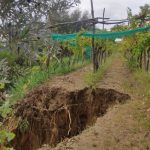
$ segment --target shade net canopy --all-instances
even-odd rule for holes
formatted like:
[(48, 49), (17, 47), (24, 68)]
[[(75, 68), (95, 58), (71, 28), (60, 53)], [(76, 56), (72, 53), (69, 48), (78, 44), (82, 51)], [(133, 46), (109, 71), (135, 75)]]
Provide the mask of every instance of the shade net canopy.
[(77, 33), (69, 34), (58, 34), (54, 33), (50, 34), (49, 35), (50, 38), (56, 41), (68, 41), (74, 39), (78, 36), (87, 37), (87, 38), (91, 38), (93, 37), (99, 39), (97, 38), (102, 39), (110, 39), (123, 38), (123, 37), (131, 35), (136, 33), (145, 31), (149, 29), (150, 29), (150, 26), (144, 26), (146, 27), (132, 29), (128, 30), (121, 31), (117, 32), (100, 32), (93, 34), (92, 33), (92, 32)]

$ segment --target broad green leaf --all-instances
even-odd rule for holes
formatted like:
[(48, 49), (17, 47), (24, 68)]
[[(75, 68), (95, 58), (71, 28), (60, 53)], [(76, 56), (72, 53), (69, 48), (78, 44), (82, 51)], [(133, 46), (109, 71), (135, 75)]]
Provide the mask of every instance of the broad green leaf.
[(9, 142), (15, 138), (15, 134), (10, 132), (6, 132), (7, 140)]
[(0, 89), (4, 89), (5, 88), (5, 84), (4, 83), (0, 83)]

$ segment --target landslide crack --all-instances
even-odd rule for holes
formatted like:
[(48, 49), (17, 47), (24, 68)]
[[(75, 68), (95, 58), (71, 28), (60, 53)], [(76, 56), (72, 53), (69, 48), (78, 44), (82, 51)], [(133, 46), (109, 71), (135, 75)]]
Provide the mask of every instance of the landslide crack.
[[(89, 125), (93, 124), (96, 120), (97, 117), (104, 115), (107, 111), (108, 107), (113, 104), (119, 103), (123, 103), (131, 97), (126, 94), (121, 93), (111, 89), (104, 89), (98, 88), (94, 89), (88, 88), (71, 92), (65, 90), (60, 88), (54, 88), (50, 89), (45, 87), (46, 88), (40, 88), (30, 93), (25, 97), (23, 101), (22, 101), (16, 105), (16, 112), (15, 114), (17, 118), (21, 118), (19, 125), (14, 130), (16, 136), (11, 145), (17, 150), (35, 150), (39, 148), (44, 144), (48, 144), (54, 146), (67, 137), (72, 137), (79, 134), (82, 131)], [(20, 128), (21, 123), (24, 123), (24, 119), (27, 124), (26, 131)]]

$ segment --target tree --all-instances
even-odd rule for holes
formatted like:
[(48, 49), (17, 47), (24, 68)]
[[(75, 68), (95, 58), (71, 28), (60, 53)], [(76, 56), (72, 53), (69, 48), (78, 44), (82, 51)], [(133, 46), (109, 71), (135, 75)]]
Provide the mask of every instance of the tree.
[(111, 30), (112, 31), (122, 31), (128, 29), (128, 26), (126, 25), (116, 25), (112, 27)]
[(0, 7), (1, 10), (0, 15), (0, 37), (10, 42), (6, 43), (10, 45), (10, 49), (13, 49), (12, 42), (16, 46), (18, 42), (22, 40), (22, 38), (28, 37), (34, 34), (38, 34), (40, 30), (46, 28), (46, 24), (45, 24), (48, 17), (55, 17), (54, 13), (58, 16), (68, 11), (70, 8), (75, 6), (80, 3), (80, 0), (42, 0), (44, 1), (36, 0), (1, 0)]
[(90, 18), (90, 16), (88, 12), (89, 11), (86, 11), (82, 13), (79, 9), (75, 9), (71, 14), (67, 11), (65, 11), (59, 15), (59, 13), (54, 13), (53, 17), (50, 16), (49, 18), (50, 18), (47, 23), (47, 24), (52, 25), (53, 25), (66, 22), (74, 22), (79, 21), (79, 23), (71, 24), (68, 23), (68, 24), (61, 26), (59, 26), (55, 28), (52, 30), (53, 32), (64, 33), (70, 33), (79, 32), (82, 28), (86, 30), (90, 29), (90, 25), (89, 23), (85, 23), (85, 21), (83, 24), (82, 20), (86, 20)]
[(148, 24), (147, 20), (149, 20), (150, 18), (150, 5), (149, 4), (145, 4), (145, 5), (140, 7), (140, 11), (139, 14), (133, 15), (132, 13), (132, 9), (128, 8), (127, 10), (128, 16), (129, 21), (130, 19), (129, 27), (131, 28), (140, 27), (144, 26)]

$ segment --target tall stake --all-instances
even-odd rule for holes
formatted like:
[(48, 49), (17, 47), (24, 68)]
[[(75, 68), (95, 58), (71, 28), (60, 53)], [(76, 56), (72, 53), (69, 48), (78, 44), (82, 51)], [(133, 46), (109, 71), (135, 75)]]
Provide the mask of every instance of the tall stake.
[(103, 31), (104, 29), (104, 23), (105, 11), (105, 7), (103, 10)]
[(95, 33), (95, 26), (94, 17), (94, 13), (93, 0), (91, 0), (91, 13), (93, 21), (92, 32), (93, 32), (92, 43), (92, 52), (91, 53), (92, 57), (93, 69), (95, 73), (96, 69), (96, 64), (95, 66), (96, 61), (95, 63), (96, 58), (95, 55), (96, 57), (95, 52), (95, 43), (94, 45), (95, 41), (94, 37)]

